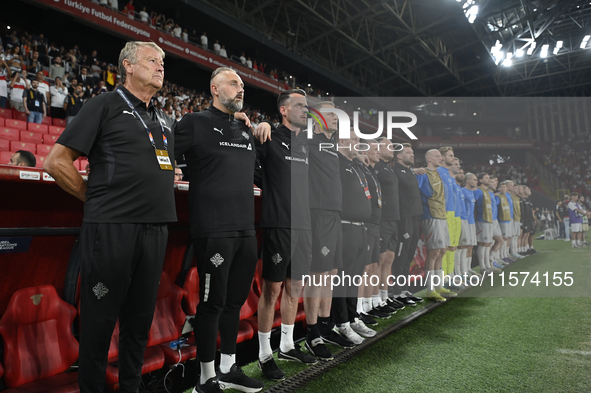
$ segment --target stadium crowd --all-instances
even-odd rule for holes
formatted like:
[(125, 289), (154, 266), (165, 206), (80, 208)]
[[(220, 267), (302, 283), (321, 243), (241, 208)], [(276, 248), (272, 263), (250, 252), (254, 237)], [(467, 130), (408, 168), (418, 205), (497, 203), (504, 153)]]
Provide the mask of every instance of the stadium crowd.
[(559, 178), (571, 191), (580, 193), (587, 198), (591, 197), (591, 167), (590, 163), (591, 143), (591, 137), (587, 135), (544, 144), (541, 147), (540, 158), (547, 168)]

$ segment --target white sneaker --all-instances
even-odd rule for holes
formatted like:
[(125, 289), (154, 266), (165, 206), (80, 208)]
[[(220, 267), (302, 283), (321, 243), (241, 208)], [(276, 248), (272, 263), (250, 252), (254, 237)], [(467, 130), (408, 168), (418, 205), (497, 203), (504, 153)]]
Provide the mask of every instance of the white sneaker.
[(481, 276), (483, 275), (471, 269), (469, 269), (468, 272), (469, 274), (474, 275), (479, 277), (483, 277)]
[(508, 265), (510, 264), (500, 259), (498, 259), (494, 261), (496, 262), (496, 263), (500, 265)]
[(347, 322), (336, 327), (339, 333), (356, 345), (363, 343), (364, 339), (357, 333), (352, 329), (349, 322)]
[(522, 259), (526, 257), (517, 253), (511, 254), (511, 256), (515, 258)]
[(374, 337), (377, 333), (376, 331), (366, 326), (359, 318), (355, 318), (353, 322), (350, 323), (350, 328), (354, 331), (359, 335), (363, 337), (369, 338)]

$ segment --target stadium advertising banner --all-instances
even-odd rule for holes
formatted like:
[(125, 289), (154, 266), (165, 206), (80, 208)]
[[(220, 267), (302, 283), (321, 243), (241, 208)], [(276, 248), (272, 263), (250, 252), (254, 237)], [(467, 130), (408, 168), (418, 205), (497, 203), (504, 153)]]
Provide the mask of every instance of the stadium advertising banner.
[(150, 26), (87, 0), (35, 0), (36, 2), (44, 4), (60, 11), (85, 20), (102, 27), (116, 32), (132, 40), (149, 41), (155, 42), (166, 52), (174, 54), (212, 70), (222, 66), (234, 68), (242, 78), (244, 82), (277, 94), (284, 90), (283, 84), (271, 78), (258, 73), (222, 57), (158, 30)]

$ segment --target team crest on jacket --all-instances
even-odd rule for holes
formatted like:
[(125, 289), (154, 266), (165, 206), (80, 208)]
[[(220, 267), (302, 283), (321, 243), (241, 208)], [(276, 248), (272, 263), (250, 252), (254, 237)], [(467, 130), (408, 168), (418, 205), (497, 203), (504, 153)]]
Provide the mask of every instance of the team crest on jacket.
[(248, 132), (247, 134), (244, 130), (242, 133), (242, 135), (243, 137), (248, 140), (249, 138)]
[(107, 287), (101, 282), (99, 282), (93, 287), (93, 291), (98, 300), (100, 298), (105, 296), (109, 291)]
[(302, 152), (305, 154), (306, 154), (306, 150), (305, 146), (300, 147), (302, 148)]
[(215, 254), (215, 255), (210, 258), (210, 260), (215, 267), (217, 267), (221, 265), (224, 261), (224, 258), (218, 253)]
[(324, 254), (322, 255), (326, 257), (330, 251), (325, 245), (321, 250), (321, 253)]
[(276, 254), (272, 256), (272, 260), (276, 265), (280, 263), (282, 260), (281, 256), (277, 253)]

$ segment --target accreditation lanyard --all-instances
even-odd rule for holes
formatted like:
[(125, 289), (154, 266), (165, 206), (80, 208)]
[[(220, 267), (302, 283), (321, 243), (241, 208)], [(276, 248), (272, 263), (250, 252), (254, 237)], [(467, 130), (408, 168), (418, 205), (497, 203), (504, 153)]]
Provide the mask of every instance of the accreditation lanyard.
[(151, 132), (146, 124), (130, 101), (125, 94), (121, 89), (115, 89), (118, 93), (124, 100), (127, 104), (133, 113), (136, 118), (140, 120), (145, 129), (147, 133), (151, 143), (155, 150), (157, 160), (162, 170), (173, 170), (172, 164), (167, 150), (168, 150), (167, 138), (163, 127), (160, 119), (156, 111), (155, 115), (161, 128), (164, 146), (164, 150), (157, 149), (153, 136)]
[(378, 205), (380, 209), (382, 206), (382, 193), (381, 186), (375, 177), (370, 168), (367, 168), (366, 172), (367, 172), (372, 179), (376, 187), (377, 192), (378, 196)]
[(371, 195), (369, 191), (367, 180), (366, 180), (364, 175), (363, 179), (353, 164), (351, 164), (350, 167), (355, 173), (357, 175), (358, 179), (359, 180), (362, 187), (363, 188), (367, 199), (371, 199)]

